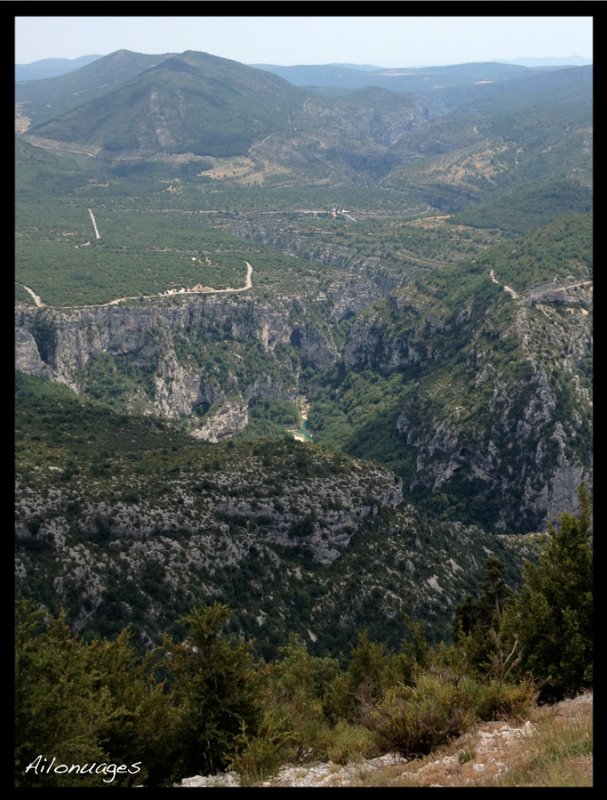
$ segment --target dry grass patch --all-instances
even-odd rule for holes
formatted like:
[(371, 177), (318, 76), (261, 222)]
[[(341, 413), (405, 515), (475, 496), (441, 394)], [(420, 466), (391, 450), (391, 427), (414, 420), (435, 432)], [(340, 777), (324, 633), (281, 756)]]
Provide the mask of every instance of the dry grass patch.
[(348, 786), (533, 786), (593, 786), (593, 741), (592, 696), (587, 695), (572, 703), (563, 703), (556, 706), (534, 708), (524, 724), (519, 720), (477, 724), (471, 731), (423, 758), (415, 759), (406, 764), (386, 767), (379, 770), (362, 774), (349, 782)]
[(410, 227), (420, 227), (426, 229), (443, 226), (443, 220), (449, 219), (452, 215), (441, 215), (439, 216), (433, 216), (420, 218), (407, 223)]
[(31, 122), (30, 118), (23, 116), (17, 116), (15, 119), (15, 134), (21, 134), (26, 132), (30, 126)]
[(487, 785), (514, 786), (593, 786), (593, 733), (592, 702), (561, 704), (555, 707), (539, 709), (536, 715), (536, 725), (533, 734), (525, 744), (524, 752), (517, 754), (520, 763), (512, 764), (510, 770), (495, 782)]
[(251, 159), (244, 157), (236, 157), (232, 158), (215, 158), (213, 169), (204, 171), (202, 175), (215, 179), (234, 178), (241, 178), (250, 174), (254, 170), (255, 164)]

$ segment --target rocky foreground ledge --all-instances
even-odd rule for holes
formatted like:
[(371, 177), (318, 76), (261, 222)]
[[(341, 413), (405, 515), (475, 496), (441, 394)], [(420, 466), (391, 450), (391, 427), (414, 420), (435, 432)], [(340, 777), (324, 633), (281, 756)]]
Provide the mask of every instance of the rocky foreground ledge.
[[(537, 748), (539, 727), (552, 715), (555, 729), (566, 727), (575, 731), (585, 719), (592, 718), (593, 693), (585, 693), (572, 700), (566, 700), (551, 707), (539, 707), (531, 718), (519, 724), (498, 721), (481, 723), (445, 748), (425, 758), (409, 762), (397, 753), (390, 753), (377, 758), (355, 762), (342, 766), (329, 762), (306, 765), (284, 765), (274, 777), (259, 786), (264, 787), (297, 787), (304, 786), (327, 787), (391, 785), (391, 781), (407, 778), (407, 785), (438, 786), (452, 786), (473, 785), (482, 780), (484, 784), (492, 778), (496, 779), (519, 767), (526, 756)], [(199, 787), (240, 786), (236, 771), (209, 776), (195, 776), (173, 785), (180, 788)], [(578, 757), (585, 760), (585, 769), (592, 778), (592, 755)], [(465, 760), (459, 755), (466, 752), (471, 756)]]

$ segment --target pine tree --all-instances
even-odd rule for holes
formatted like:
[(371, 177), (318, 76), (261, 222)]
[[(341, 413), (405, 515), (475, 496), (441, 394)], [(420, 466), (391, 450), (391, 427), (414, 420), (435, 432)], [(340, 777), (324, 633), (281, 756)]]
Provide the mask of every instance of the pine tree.
[(44, 611), (35, 609), (32, 603), (20, 601), (16, 607), (15, 683), (15, 782), (17, 786), (58, 786), (79, 785), (90, 786), (100, 782), (89, 776), (57, 775), (52, 772), (41, 779), (36, 768), (29, 767), (41, 755), (40, 766), (51, 767), (54, 758), (58, 764), (66, 764), (109, 761), (108, 755), (98, 739), (98, 731), (112, 716), (108, 690), (95, 691), (95, 677), (87, 670), (82, 657), (83, 651), (65, 623), (65, 613), (44, 625)]
[(475, 599), (468, 594), (463, 602), (455, 608), (454, 633), (456, 635), (461, 624), (464, 633), (469, 633), (478, 622), (485, 635), (492, 626), (500, 625), (505, 605), (513, 597), (513, 592), (503, 579), (507, 569), (505, 564), (494, 556), (490, 556), (486, 563), (484, 580), (479, 586), (480, 599)]
[(513, 640), (516, 635), (524, 657), (519, 669), (543, 681), (551, 677), (542, 690), (542, 699), (556, 701), (592, 686), (593, 676), (593, 558), (590, 503), (592, 498), (584, 484), (577, 489), (582, 511), (576, 517), (568, 513), (560, 515), (556, 529), (552, 524), (548, 524), (548, 536), (538, 566), (527, 563), (523, 575), (525, 583), (515, 602), (506, 612), (503, 629)]
[[(154, 683), (149, 657), (140, 664), (129, 642), (131, 631), (125, 628), (114, 642), (105, 640), (85, 643), (70, 631), (65, 622), (66, 612), (62, 612), (57, 619), (47, 618), (44, 611), (35, 609), (32, 603), (20, 601), (16, 608), (15, 685), (15, 750), (16, 786), (74, 786), (135, 785), (145, 779), (146, 785), (161, 782), (169, 768), (167, 761), (174, 715), (161, 685)], [(58, 765), (104, 764), (142, 764), (138, 770), (108, 776), (102, 772), (67, 772)], [(27, 768), (39, 758), (40, 769)], [(54, 762), (58, 771), (45, 772)]]
[(464, 647), (468, 664), (474, 673), (481, 675), (489, 673), (498, 648), (494, 637), (499, 637), (505, 608), (513, 596), (513, 592), (503, 578), (506, 572), (506, 565), (494, 555), (487, 559), (484, 579), (479, 586), (479, 598), (475, 599), (471, 595), (467, 595), (464, 601), (455, 608), (454, 617), (454, 640)]
[(252, 736), (256, 734), (262, 712), (260, 705), (260, 672), (255, 670), (250, 644), (232, 642), (229, 637), (222, 636), (222, 628), (233, 612), (224, 605), (216, 603), (212, 606), (194, 610), (182, 620), (190, 625), (190, 634), (184, 643), (175, 644), (165, 635), (162, 648), (168, 653), (167, 666), (172, 679), (175, 700), (180, 714), (176, 736), (176, 752), (179, 756), (175, 777), (213, 773), (224, 768), (228, 763), (235, 740), (245, 727)]

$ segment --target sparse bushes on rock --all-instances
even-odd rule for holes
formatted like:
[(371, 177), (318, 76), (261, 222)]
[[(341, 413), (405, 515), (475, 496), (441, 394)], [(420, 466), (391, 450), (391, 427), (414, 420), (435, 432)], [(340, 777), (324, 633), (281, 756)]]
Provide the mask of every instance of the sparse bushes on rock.
[(489, 720), (506, 716), (516, 716), (527, 710), (534, 691), (533, 683), (518, 685), (492, 681), (488, 684), (465, 676), (455, 679), (438, 674), (435, 668), (417, 675), (414, 686), (396, 685), (390, 688), (381, 703), (373, 703), (363, 698), (357, 712), (360, 722), (374, 734), (376, 745), (384, 752), (396, 750), (408, 758), (429, 753), (437, 747), (467, 731), (476, 720)]
[[(293, 633), (276, 663), (254, 663), (250, 644), (233, 642), (221, 632), (232, 612), (224, 605), (196, 609), (182, 620), (190, 626), (189, 637), (177, 644), (165, 637), (163, 644), (170, 696), (156, 680), (150, 658), (137, 665), (125, 629), (114, 642), (95, 640), (86, 644), (70, 633), (64, 614), (42, 626), (43, 613), (22, 602), (17, 608), (16, 687), (16, 777), (18, 785), (43, 785), (23, 768), (38, 755), (67, 763), (142, 760), (147, 785), (164, 785), (178, 778), (232, 767), (240, 773), (243, 785), (251, 785), (273, 775), (282, 763), (329, 759), (339, 764), (396, 750), (408, 758), (425, 754), (467, 731), (477, 721), (518, 717), (528, 712), (540, 693), (548, 699), (574, 694), (579, 688), (592, 686), (592, 551), (590, 538), (590, 496), (580, 487), (581, 513), (576, 517), (563, 513), (557, 530), (551, 525), (539, 567), (526, 566), (523, 590), (514, 597), (503, 580), (504, 565), (490, 557), (478, 600), (470, 597), (457, 609), (455, 645), (428, 648), (423, 623), (404, 618), (409, 634), (396, 653), (361, 632), (344, 670), (336, 659), (311, 657), (304, 642)], [(96, 785), (93, 777), (45, 775), (44, 785)]]

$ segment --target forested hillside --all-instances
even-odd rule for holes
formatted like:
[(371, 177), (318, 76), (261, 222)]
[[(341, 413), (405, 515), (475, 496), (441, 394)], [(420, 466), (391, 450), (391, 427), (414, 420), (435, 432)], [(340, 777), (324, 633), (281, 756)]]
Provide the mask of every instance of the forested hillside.
[[(276, 74), (199, 52), (152, 56), (119, 51), (65, 75), (16, 86), (16, 586), (19, 599), (23, 674), (40, 688), (35, 649), (48, 640), (47, 655), (68, 647), (78, 653), (73, 680), (90, 696), (88, 664), (98, 661), (111, 712), (83, 703), (80, 713), (99, 719), (86, 758), (147, 758), (142, 778), (153, 784), (232, 764), (250, 783), (285, 759), (399, 752), (417, 755), (480, 719), (525, 708), (533, 697), (560, 698), (592, 684), (588, 574), (593, 405), (592, 68), (549, 69), (493, 64), (422, 70), (400, 77), (359, 70), (356, 87), (293, 84)], [(229, 723), (218, 711), (213, 753), (200, 760), (186, 745), (188, 732), (208, 736), (191, 717), (198, 702), (187, 680), (197, 669), (184, 642), (189, 632), (250, 682)], [(578, 610), (552, 588), (543, 595), (548, 543), (567, 566), (563, 587), (584, 586)], [(432, 698), (427, 732), (397, 729), (395, 708), (421, 718), (412, 695), (423, 686)], [(122, 739), (114, 721), (127, 697), (138, 697), (133, 738)], [(62, 759), (81, 757), (83, 750), (70, 748), (69, 704), (59, 697)], [(144, 656), (160, 644), (175, 660), (158, 665), (161, 688)], [(134, 684), (108, 684), (115, 660), (129, 665)], [(22, 742), (29, 742), (25, 681), (20, 714)], [(547, 629), (559, 630), (559, 645), (538, 647)], [(166, 726), (162, 749), (145, 724)], [(560, 666), (555, 655), (567, 638), (573, 642)], [(35, 607), (56, 619), (41, 628)], [(353, 76), (334, 65), (322, 75)]]

